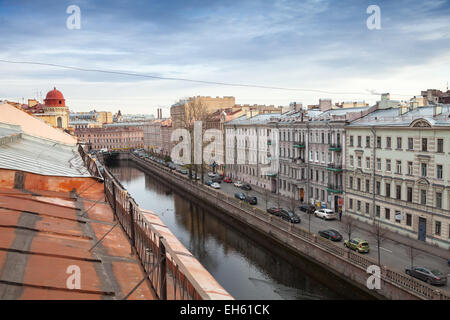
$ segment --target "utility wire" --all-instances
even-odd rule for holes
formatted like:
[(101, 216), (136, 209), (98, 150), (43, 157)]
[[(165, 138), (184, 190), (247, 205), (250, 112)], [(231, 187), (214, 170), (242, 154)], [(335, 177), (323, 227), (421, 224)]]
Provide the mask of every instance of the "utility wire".
[[(122, 75), (163, 80), (181, 81), (205, 84), (211, 84), (227, 86), (242, 87), (246, 87), (267, 89), (291, 91), (313, 92), (317, 93), (332, 94), (361, 95), (374, 95), (378, 96), (381, 94), (368, 91), (366, 92), (339, 92), (322, 90), (316, 89), (294, 88), (271, 86), (258, 85), (252, 84), (232, 83), (212, 81), (197, 80), (184, 78), (168, 77), (159, 76), (135, 73), (133, 72), (117, 71), (97, 69), (86, 68), (63, 65), (48, 63), (29, 61), (15, 61), (0, 59), (0, 62), (12, 64), (22, 64), (33, 65), (48, 66), (57, 68), (68, 69), (86, 72), (96, 72), (101, 73)], [(391, 95), (412, 97), (412, 95), (408, 94), (401, 94), (391, 93)]]

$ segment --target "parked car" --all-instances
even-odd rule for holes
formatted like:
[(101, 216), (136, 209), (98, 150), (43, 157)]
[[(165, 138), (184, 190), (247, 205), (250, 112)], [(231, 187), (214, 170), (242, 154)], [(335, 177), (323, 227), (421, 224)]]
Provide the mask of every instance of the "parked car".
[(218, 182), (218, 183), (222, 182), (223, 178), (221, 177), (223, 176), (217, 175), (216, 176), (212, 178), (213, 183), (214, 182)]
[(253, 189), (251, 187), (249, 184), (244, 184), (241, 186), (241, 189), (248, 191)]
[(329, 240), (337, 242), (342, 240), (343, 238), (341, 234), (337, 231), (333, 229), (329, 229), (327, 230), (322, 230), (318, 232), (319, 235)]
[(303, 204), (298, 207), (300, 210), (301, 211), (311, 214), (315, 212), (315, 207), (313, 205), (307, 204)]
[(314, 212), (315, 216), (319, 217), (320, 218), (328, 220), (335, 219), (337, 218), (336, 212), (335, 214), (331, 209), (319, 209)]
[(370, 250), (369, 243), (365, 240), (358, 238), (352, 238), (354, 239), (347, 240), (344, 242), (344, 246), (351, 249), (359, 252), (360, 253), (369, 253)]
[(215, 177), (216, 177), (216, 173), (212, 172), (208, 172), (208, 176), (212, 178)]
[(184, 169), (181, 169), (180, 172), (181, 174), (188, 175), (188, 170)]
[(292, 223), (300, 223), (301, 221), (299, 217), (291, 210), (280, 209), (280, 217), (283, 219)]
[(215, 182), (214, 181), (211, 185), (212, 188), (216, 189), (220, 189), (221, 187), (219, 183)]
[(242, 193), (235, 193), (235, 198), (236, 198), (240, 200), (244, 201), (246, 200), (246, 196)]
[(249, 196), (247, 197), (246, 198), (246, 202), (247, 202), (252, 205), (256, 205), (257, 203), (257, 197), (253, 196)]
[(410, 268), (406, 268), (405, 270), (406, 274), (426, 282), (429, 284), (434, 285), (446, 285), (447, 283), (447, 278), (441, 271), (424, 267), (414, 267)]
[(238, 188), (242, 187), (243, 183), (239, 181), (236, 181), (234, 184), (234, 186), (238, 187)]
[(230, 177), (226, 177), (222, 180), (227, 183), (232, 183), (232, 179)]
[(267, 212), (276, 216), (280, 216), (280, 212), (281, 208), (271, 207), (272, 208), (268, 208), (267, 211)]
[(212, 180), (209, 180), (205, 181), (205, 184), (208, 186), (210, 186), (214, 183), (213, 182)]

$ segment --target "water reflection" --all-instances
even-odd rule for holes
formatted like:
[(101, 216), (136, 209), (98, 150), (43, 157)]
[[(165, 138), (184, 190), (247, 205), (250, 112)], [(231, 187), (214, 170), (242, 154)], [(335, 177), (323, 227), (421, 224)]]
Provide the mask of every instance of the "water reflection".
[(129, 191), (140, 206), (158, 213), (163, 221), (186, 247), (233, 297), (237, 299), (359, 299), (368, 298), (364, 293), (342, 281), (323, 269), (305, 259), (289, 253), (270, 239), (263, 238), (247, 227), (232, 221), (221, 212), (213, 212), (215, 209), (196, 202), (186, 196), (172, 190), (152, 175), (146, 174), (133, 166), (132, 162), (124, 161), (119, 162), (115, 161), (107, 164), (111, 171)]

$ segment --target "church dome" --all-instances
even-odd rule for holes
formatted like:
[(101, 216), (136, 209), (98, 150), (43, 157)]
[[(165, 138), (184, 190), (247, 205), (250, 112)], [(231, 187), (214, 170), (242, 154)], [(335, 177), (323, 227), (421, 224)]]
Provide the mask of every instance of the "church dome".
[(54, 89), (48, 92), (46, 96), (46, 99), (44, 99), (45, 106), (56, 107), (65, 107), (65, 100), (63, 94), (58, 90), (57, 90), (55, 86)]

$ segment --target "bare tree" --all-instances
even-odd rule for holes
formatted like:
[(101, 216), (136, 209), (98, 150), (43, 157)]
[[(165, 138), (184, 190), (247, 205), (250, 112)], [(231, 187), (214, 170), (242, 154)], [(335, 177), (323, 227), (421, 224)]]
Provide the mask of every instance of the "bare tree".
[(378, 220), (375, 220), (369, 231), (371, 234), (375, 239), (377, 244), (378, 254), (377, 253), (378, 259), (378, 266), (382, 267), (381, 266), (381, 254), (380, 250), (381, 244), (385, 239), (387, 232), (387, 230), (381, 227), (380, 220), (376, 219)]
[(406, 248), (406, 252), (408, 256), (410, 259), (411, 269), (414, 265), (414, 261), (416, 257), (420, 255), (420, 251), (415, 249), (412, 245), (408, 245)]
[(201, 161), (201, 179), (202, 183), (204, 182), (203, 165), (203, 149), (204, 145), (203, 140), (203, 135), (206, 130), (206, 124), (209, 119), (211, 115), (208, 113), (207, 106), (201, 99), (197, 98), (192, 98), (184, 105), (184, 118), (183, 122), (184, 128), (188, 130), (190, 135), (191, 141), (190, 147), (191, 151), (191, 159), (189, 169), (189, 178), (192, 179), (192, 169), (196, 170), (195, 171), (195, 180), (198, 175), (198, 165), (194, 163), (194, 123), (201, 120), (202, 124)]
[(344, 229), (348, 236), (348, 240), (352, 239), (351, 238), (352, 233), (356, 227), (354, 220), (347, 214), (343, 216), (341, 221), (344, 227)]
[(291, 211), (295, 213), (297, 206), (297, 200), (296, 202), (294, 194), (293, 192), (289, 200), (288, 207)]
[(264, 189), (263, 195), (264, 197), (266, 210), (267, 212), (268, 206), (268, 202), (270, 195), (271, 191), (270, 193), (270, 190), (266, 189)]

